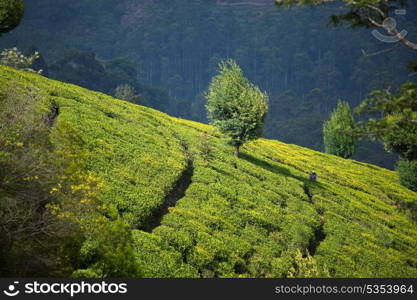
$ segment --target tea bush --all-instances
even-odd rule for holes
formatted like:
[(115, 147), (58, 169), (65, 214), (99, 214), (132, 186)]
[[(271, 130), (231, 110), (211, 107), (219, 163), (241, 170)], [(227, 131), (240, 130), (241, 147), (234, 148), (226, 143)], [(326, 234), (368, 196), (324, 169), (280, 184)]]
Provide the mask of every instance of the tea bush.
[[(85, 171), (100, 179), (102, 187), (96, 197), (103, 207), (102, 217), (112, 222), (120, 220), (128, 224), (131, 234), (127, 234), (122, 225), (104, 229), (109, 235), (101, 240), (117, 249), (118, 241), (110, 238), (118, 227), (134, 245), (116, 253), (127, 253), (139, 271), (135, 276), (154, 277), (290, 277), (320, 276), (343, 277), (417, 277), (417, 226), (412, 212), (417, 204), (417, 194), (401, 186), (396, 173), (379, 167), (317, 152), (301, 147), (263, 139), (250, 142), (243, 147), (239, 159), (233, 157), (231, 149), (216, 129), (204, 124), (174, 118), (162, 113), (77, 87), (0, 66), (0, 86), (13, 80), (24, 86), (37, 87), (49, 103), (57, 103), (59, 114), (52, 128), (52, 132), (68, 127), (79, 134), (72, 142), (85, 152)], [(187, 184), (184, 197), (180, 197), (163, 217), (160, 225), (147, 232), (140, 230), (150, 224), (169, 194), (181, 179), (192, 160), (191, 183)], [(104, 273), (90, 264), (90, 268), (83, 268), (75, 275)], [(318, 182), (308, 181), (308, 175), (313, 169), (318, 173)], [(118, 258), (103, 254), (101, 259), (116, 264)], [(119, 268), (131, 268), (121, 257)], [(100, 240), (91, 235), (91, 245), (98, 245)], [(93, 246), (87, 254), (97, 253)], [(39, 103), (46, 109), (50, 106)]]

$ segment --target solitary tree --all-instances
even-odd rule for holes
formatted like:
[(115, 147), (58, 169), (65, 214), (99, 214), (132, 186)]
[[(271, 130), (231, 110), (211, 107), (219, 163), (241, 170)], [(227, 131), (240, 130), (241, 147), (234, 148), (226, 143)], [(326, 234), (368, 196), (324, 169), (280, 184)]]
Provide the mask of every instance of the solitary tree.
[(207, 102), (206, 107), (210, 122), (229, 138), (229, 143), (235, 147), (234, 155), (238, 158), (240, 147), (247, 141), (262, 137), (264, 121), (268, 110), (268, 98), (266, 94), (260, 91), (258, 87), (252, 84), (243, 76), (243, 72), (233, 59), (219, 63), (219, 73), (213, 78), (206, 95)]
[(23, 0), (0, 0), (0, 36), (5, 33), (10, 31), (19, 25), (20, 21), (23, 16), (24, 10), (24, 5)]
[(354, 132), (355, 122), (352, 116), (349, 104), (346, 102), (340, 101), (337, 106), (337, 107), (332, 113), (329, 120), (325, 121), (323, 126), (324, 144), (326, 153), (333, 154), (345, 158), (351, 157), (354, 154), (356, 145), (356, 138)]

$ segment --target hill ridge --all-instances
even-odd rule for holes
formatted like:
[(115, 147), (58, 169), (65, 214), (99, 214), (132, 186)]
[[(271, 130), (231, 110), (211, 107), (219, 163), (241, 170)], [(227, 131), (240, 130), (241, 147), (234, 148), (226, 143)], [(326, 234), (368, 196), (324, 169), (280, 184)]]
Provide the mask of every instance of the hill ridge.
[[(321, 153), (305, 148), (265, 139), (250, 142), (243, 147), (241, 159), (236, 159), (217, 131), (209, 125), (175, 118), (154, 110), (115, 99), (100, 93), (0, 66), (0, 91), (12, 85), (22, 96), (35, 89), (40, 99), (38, 104), (47, 113), (54, 103), (58, 106), (59, 112), (50, 133), (71, 129), (80, 138), (71, 142), (85, 150), (87, 171), (101, 179), (100, 201), (115, 208), (122, 219), (130, 225), (135, 242), (135, 255), (145, 277), (283, 277), (290, 276), (375, 277), (417, 277), (417, 225), (413, 218), (417, 201), (417, 194), (400, 186), (395, 172), (378, 167)], [(186, 176), (186, 190), (173, 197), (175, 204), (156, 223), (154, 213), (166, 205), (168, 195), (178, 188), (177, 184), (189, 167), (190, 155), (192, 159), (193, 173)], [(204, 137), (215, 157), (207, 161), (201, 154), (200, 148)], [(308, 252), (313, 257), (311, 270), (302, 270)], [(318, 172), (318, 183), (308, 181), (308, 174), (312, 169)], [(303, 253), (300, 259), (296, 251)]]

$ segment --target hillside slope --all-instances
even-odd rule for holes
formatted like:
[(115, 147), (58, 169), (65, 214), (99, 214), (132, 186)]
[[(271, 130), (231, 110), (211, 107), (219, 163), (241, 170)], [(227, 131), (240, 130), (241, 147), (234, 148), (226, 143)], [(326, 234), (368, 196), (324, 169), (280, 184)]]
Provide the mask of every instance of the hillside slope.
[[(0, 110), (4, 102), (5, 90), (12, 88), (22, 94), (37, 92), (38, 105), (47, 113), (53, 107), (58, 114), (51, 124), (51, 132), (70, 130), (77, 133), (78, 139), (72, 140), (86, 152), (86, 169), (102, 182), (99, 198), (102, 204), (115, 207), (122, 218), (131, 225), (135, 242), (136, 256), (145, 277), (283, 277), (290, 276), (373, 277), (417, 277), (417, 224), (414, 220), (417, 194), (400, 186), (395, 173), (372, 165), (344, 159), (276, 141), (261, 139), (243, 146), (241, 158), (234, 159), (232, 152), (213, 127), (172, 117), (154, 110), (125, 102), (71, 85), (0, 66)], [(308, 174), (312, 169), (318, 173), (318, 183), (308, 182)]]

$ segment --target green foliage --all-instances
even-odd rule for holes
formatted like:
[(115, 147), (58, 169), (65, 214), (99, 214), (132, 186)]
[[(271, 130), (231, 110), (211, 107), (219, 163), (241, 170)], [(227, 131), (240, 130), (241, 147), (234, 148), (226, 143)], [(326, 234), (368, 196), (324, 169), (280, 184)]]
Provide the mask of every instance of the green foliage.
[(401, 184), (409, 189), (417, 192), (417, 160), (412, 161), (408, 161), (404, 159), (400, 159), (398, 163), (396, 171), (398, 172)]
[(98, 60), (95, 53), (91, 52), (80, 52), (75, 50), (71, 50), (66, 52), (64, 56), (51, 65), (49, 68), (52, 78), (75, 84), (98, 91), (105, 92), (109, 89), (109, 74), (107, 74), (103, 63)]
[(137, 103), (138, 98), (139, 98), (133, 86), (127, 84), (123, 84), (118, 86), (117, 87), (115, 93), (115, 98), (123, 100), (130, 102)]
[[(40, 1), (26, 1), (26, 21), (15, 31), (2, 37), (0, 47), (10, 47), (16, 45), (21, 49), (26, 49), (35, 44), (41, 47), (45, 60), (49, 63), (59, 61), (70, 45), (81, 50), (88, 49), (95, 52), (108, 73), (112, 73), (110, 82), (105, 84), (107, 94), (114, 95), (114, 89), (121, 84), (133, 85), (141, 98), (141, 104), (183, 118), (206, 122), (205, 99), (201, 95), (214, 75), (219, 61), (226, 58), (234, 58), (245, 72), (245, 76), (267, 93), (270, 99), (270, 110), (265, 126), (265, 136), (318, 150), (323, 151), (322, 124), (336, 104), (337, 99), (346, 99), (353, 105), (366, 94), (373, 90), (383, 88), (387, 82), (394, 87), (411, 78), (404, 70), (404, 62), (414, 59), (413, 53), (395, 45), (385, 47), (366, 30), (354, 31), (341, 28), (329, 28), (326, 24), (329, 15), (339, 3), (334, 2), (328, 7), (318, 8), (313, 11), (308, 7), (284, 10), (268, 6), (253, 6), (249, 0), (239, 7), (218, 5), (217, 1), (187, 3), (182, 0), (154, 1), (145, 5), (142, 1), (122, 0), (118, 1), (102, 0), (94, 6), (87, 0), (71, 1), (44, 0)], [(395, 156), (385, 153), (377, 143), (361, 143), (354, 158), (389, 168), (394, 168)], [(415, 34), (417, 26), (412, 17), (417, 15), (416, 5), (410, 0), (406, 16), (395, 16), (399, 29), (407, 29), (409, 38)], [(92, 84), (87, 76), (83, 87), (99, 86), (106, 78), (91, 77)], [(281, 96), (289, 91), (294, 93), (292, 99)], [(134, 11), (141, 10), (146, 16), (146, 21)], [(321, 95), (309, 96), (316, 89), (321, 90)], [(380, 32), (386, 35), (381, 27)]]
[[(348, 8), (348, 10), (338, 15), (331, 15), (330, 21), (335, 25), (338, 25), (343, 22), (347, 22), (353, 27), (362, 27), (375, 26), (374, 22), (382, 24), (385, 17), (387, 17), (390, 11), (405, 7), (407, 4), (407, 0), (392, 0), (388, 2), (385, 0), (364, 0), (358, 1), (344, 0), (339, 4)], [(275, 0), (275, 4), (279, 6), (285, 5), (287, 6), (294, 5), (311, 5), (313, 6), (323, 4), (327, 4), (331, 2), (339, 2), (336, 0)]]
[(206, 95), (208, 116), (212, 124), (230, 139), (230, 144), (235, 146), (235, 156), (239, 156), (239, 147), (249, 140), (257, 139), (262, 136), (264, 122), (268, 108), (267, 96), (245, 78), (242, 71), (239, 67), (233, 60), (230, 60), (219, 64), (219, 74), (213, 78)]
[(197, 152), (198, 156), (202, 158), (203, 161), (207, 164), (208, 164), (215, 158), (214, 147), (213, 147), (211, 138), (209, 137), (207, 133), (202, 133), (199, 138), (199, 142), (197, 148)]
[[(45, 112), (49, 112), (51, 103), (58, 106), (60, 112), (51, 129), (51, 149), (56, 147), (76, 159), (65, 173), (65, 177), (83, 170), (83, 180), (77, 181), (78, 176), (68, 181), (64, 180), (62, 195), (74, 195), (74, 201), (66, 201), (58, 206), (56, 214), (65, 220), (76, 220), (82, 233), (82, 240), (75, 248), (74, 268), (69, 267), (60, 275), (79, 277), (119, 276), (170, 277), (256, 277), (321, 276), (342, 277), (417, 277), (417, 232), (411, 212), (417, 201), (417, 193), (398, 185), (396, 173), (382, 168), (275, 141), (261, 139), (244, 144), (239, 161), (230, 155), (230, 147), (222, 143), (221, 135), (211, 126), (170, 117), (157, 111), (115, 99), (71, 85), (46, 79), (35, 74), (21, 72), (5, 67), (0, 67), (0, 90), (14, 79), (22, 94), (33, 88), (45, 95), (35, 102), (42, 108), (46, 100)], [(192, 177), (183, 197), (162, 218), (161, 224), (148, 233), (137, 229), (153, 220), (153, 212), (159, 209), (187, 167), (187, 160), (191, 157), (193, 161)], [(216, 156), (208, 163), (204, 161), (205, 151), (199, 151), (202, 136), (207, 135)], [(320, 181), (311, 186), (307, 174), (313, 169), (318, 173)], [(307, 252), (313, 248), (310, 257), (299, 254)], [(308, 196), (303, 187), (310, 184)], [(65, 150), (69, 145), (76, 150), (70, 152)], [(57, 243), (67, 248), (71, 243)], [(28, 244), (30, 237), (18, 246)], [(40, 120), (44, 116), (34, 113)]]
[(42, 69), (35, 71), (32, 67), (35, 61), (39, 59), (39, 52), (35, 52), (35, 53), (27, 57), (22, 54), (17, 48), (13, 48), (9, 49), (6, 49), (0, 53), (1, 58), (0, 60), (0, 64), (18, 69), (40, 74), (44, 71)]
[(319, 270), (317, 263), (313, 257), (308, 253), (304, 257), (301, 250), (297, 248), (295, 255), (294, 261), (294, 265), (288, 272), (288, 278), (319, 278), (330, 277), (330, 276), (327, 270)]
[(71, 277), (74, 278), (100, 278), (99, 274), (98, 274), (93, 270), (89, 269), (83, 270), (81, 269), (74, 272)]
[(136, 80), (138, 76), (136, 68), (135, 63), (125, 58), (119, 57), (106, 62), (105, 64), (105, 68), (108, 73), (111, 74), (111, 79), (114, 83), (115, 87), (123, 84), (128, 84), (133, 86), (137, 84)]
[[(135, 241), (136, 255), (137, 263), (139, 264), (145, 278), (198, 278), (199, 275), (196, 269), (184, 262), (182, 254), (178, 252), (172, 247), (162, 238), (159, 235), (146, 233), (146, 232), (134, 230), (133, 234)], [(169, 234), (174, 238), (181, 239), (181, 233), (171, 233)], [(163, 230), (160, 226), (158, 229)]]
[(343, 101), (339, 102), (337, 107), (332, 113), (329, 120), (324, 123), (323, 128), (324, 144), (326, 153), (333, 154), (345, 158), (349, 158), (354, 154), (356, 145), (356, 139), (354, 135), (355, 122), (351, 113), (350, 107), (348, 103)]
[(142, 273), (136, 260), (135, 250), (133, 244), (133, 238), (130, 226), (120, 219), (109, 222), (104, 218), (101, 218), (92, 224), (96, 225), (86, 229), (86, 240), (81, 250), (81, 266), (87, 266), (90, 268), (77, 270), (71, 275), (75, 277), (85, 276), (89, 277), (109, 278), (132, 277), (141, 277)]
[(138, 82), (137, 79), (138, 75), (134, 63), (124, 58), (118, 58), (104, 62), (98, 59), (96, 54), (92, 52), (82, 52), (74, 50), (68, 51), (59, 59), (49, 67), (51, 78), (79, 85), (86, 88), (106, 93), (109, 95), (115, 95), (119, 93), (120, 99), (131, 102), (135, 102), (140, 98), (141, 104), (161, 110), (166, 112), (170, 107), (170, 97), (166, 91), (160, 88)]
[(19, 25), (24, 12), (24, 4), (23, 0), (0, 0), (0, 36), (4, 33), (8, 32), (12, 30)]
[[(102, 187), (99, 178), (87, 171), (86, 158), (86, 151), (81, 145), (78, 131), (59, 118), (59, 125), (55, 126), (58, 115), (58, 104), (47, 97), (43, 91), (33, 86), (23, 86), (19, 81), (3, 82), (0, 92), (0, 127), (0, 213), (1, 235), (0, 242), (1, 262), (0, 275), (5, 276), (48, 276), (67, 277), (81, 267), (92, 270), (99, 276), (127, 277), (140, 275), (133, 253), (132, 239), (129, 225), (117, 219), (110, 221), (103, 215), (117, 217), (117, 210), (113, 214), (99, 203), (98, 196)], [(57, 111), (52, 115), (52, 108)]]
[(397, 171), (399, 172), (401, 183), (410, 188), (415, 189), (414, 179), (410, 175), (417, 157), (417, 88), (415, 84), (411, 83), (406, 83), (400, 88), (396, 94), (392, 94), (389, 90), (374, 91), (357, 109), (357, 113), (368, 116), (369, 120), (359, 122), (359, 134), (365, 138), (381, 140), (386, 150), (390, 152), (398, 153), (403, 159), (398, 163)]
[[(70, 186), (84, 180), (80, 173), (71, 173), (79, 162), (73, 162), (72, 158), (77, 155), (80, 160), (82, 155), (74, 151), (71, 146), (62, 144), (56, 152), (48, 136), (49, 131), (45, 109), (42, 96), (38, 89), (32, 87), (25, 89), (21, 87), (17, 81), (2, 83), (0, 94), (0, 246), (0, 276), (67, 276), (78, 263), (79, 249), (83, 239), (79, 225), (74, 219), (60, 216), (69, 215), (69, 211), (62, 207), (63, 203), (70, 208), (72, 213), (78, 214), (80, 206), (76, 204), (80, 197), (86, 197), (83, 193), (76, 195), (69, 192)], [(64, 136), (59, 137), (65, 141)], [(64, 176), (68, 179), (63, 181)]]
[(358, 114), (370, 115), (369, 120), (359, 123), (362, 136), (372, 139), (381, 139), (387, 151), (395, 152), (408, 160), (417, 160), (417, 87), (414, 83), (406, 83), (400, 88), (396, 94), (392, 94), (389, 90), (374, 91), (356, 110)]

